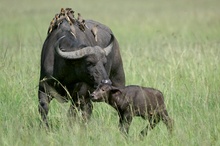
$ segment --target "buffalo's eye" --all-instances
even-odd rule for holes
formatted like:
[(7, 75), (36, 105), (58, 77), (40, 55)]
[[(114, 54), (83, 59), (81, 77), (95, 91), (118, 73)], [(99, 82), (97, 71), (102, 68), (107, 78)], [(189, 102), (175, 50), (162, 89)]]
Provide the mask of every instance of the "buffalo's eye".
[(107, 59), (105, 57), (103, 60), (103, 65), (105, 66), (107, 62)]
[(88, 66), (92, 66), (93, 64), (94, 63), (87, 61), (89, 62), (86, 62), (87, 67)]
[(103, 63), (103, 66), (106, 66), (107, 63)]

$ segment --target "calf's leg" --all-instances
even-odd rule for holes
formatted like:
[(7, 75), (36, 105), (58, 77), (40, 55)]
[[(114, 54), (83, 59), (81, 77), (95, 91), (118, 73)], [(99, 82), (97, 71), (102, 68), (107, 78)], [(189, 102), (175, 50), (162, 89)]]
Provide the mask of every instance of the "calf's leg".
[(171, 135), (173, 130), (173, 125), (174, 123), (172, 119), (168, 116), (167, 110), (164, 110), (162, 114), (161, 115), (162, 121), (165, 123), (168, 130)]
[(121, 115), (119, 119), (119, 127), (120, 131), (124, 133), (126, 135), (128, 135), (129, 131), (129, 128), (132, 121), (132, 116), (127, 114), (128, 115)]
[(155, 127), (157, 123), (159, 123), (160, 120), (158, 116), (152, 116), (152, 115), (148, 117), (149, 125), (148, 125), (141, 131), (140, 135), (142, 136), (146, 136), (149, 130), (151, 130)]

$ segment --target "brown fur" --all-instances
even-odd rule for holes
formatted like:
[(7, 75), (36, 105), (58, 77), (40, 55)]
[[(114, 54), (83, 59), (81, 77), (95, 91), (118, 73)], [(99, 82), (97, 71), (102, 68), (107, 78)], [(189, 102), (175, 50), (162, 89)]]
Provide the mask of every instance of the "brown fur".
[(127, 86), (123, 88), (117, 88), (113, 86), (106, 84), (101, 84), (91, 95), (92, 100), (96, 102), (103, 102), (103, 101), (109, 104), (117, 110), (119, 115), (119, 124), (120, 130), (128, 134), (130, 125), (134, 116), (140, 116), (144, 119), (148, 119), (150, 126), (151, 127), (148, 126), (140, 132), (142, 136), (147, 135), (147, 131), (154, 128), (159, 121), (162, 120), (166, 125), (169, 131), (172, 132), (173, 122), (171, 118), (169, 117), (165, 106), (163, 94), (158, 90), (157, 89), (138, 86), (133, 85)]

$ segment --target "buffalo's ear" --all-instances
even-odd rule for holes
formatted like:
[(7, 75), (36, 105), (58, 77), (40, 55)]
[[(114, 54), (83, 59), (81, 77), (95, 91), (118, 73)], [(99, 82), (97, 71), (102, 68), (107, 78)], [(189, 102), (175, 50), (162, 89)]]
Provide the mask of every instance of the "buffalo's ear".
[(116, 96), (121, 94), (122, 93), (121, 90), (115, 87), (112, 87), (111, 91), (110, 91), (112, 95)]

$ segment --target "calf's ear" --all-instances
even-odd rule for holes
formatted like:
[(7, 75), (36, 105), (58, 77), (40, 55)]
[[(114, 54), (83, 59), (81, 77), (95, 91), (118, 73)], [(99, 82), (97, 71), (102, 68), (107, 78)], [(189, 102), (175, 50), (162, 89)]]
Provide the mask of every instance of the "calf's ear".
[(115, 95), (120, 95), (122, 93), (120, 89), (113, 87), (110, 92), (111, 92), (112, 95), (117, 96)]

